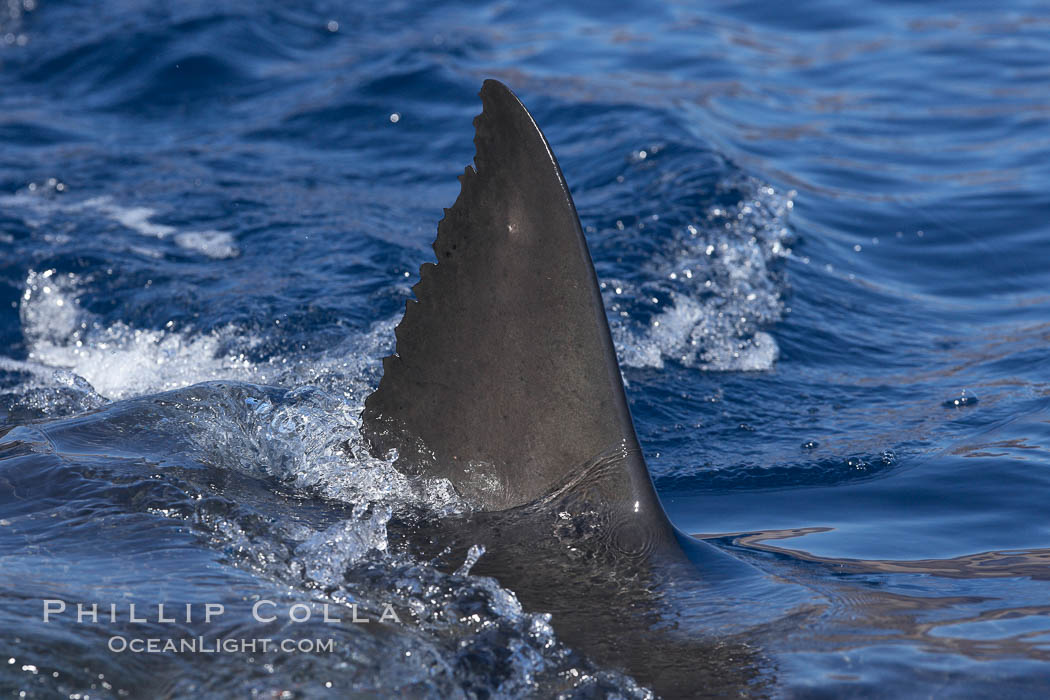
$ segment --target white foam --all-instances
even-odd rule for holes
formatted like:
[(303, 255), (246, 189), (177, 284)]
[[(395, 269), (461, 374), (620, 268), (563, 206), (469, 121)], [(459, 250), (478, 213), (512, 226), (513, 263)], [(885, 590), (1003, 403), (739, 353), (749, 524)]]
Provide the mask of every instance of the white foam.
[(150, 220), (158, 213), (150, 207), (124, 207), (115, 203), (111, 197), (106, 196), (87, 200), (82, 203), (83, 207), (95, 209), (124, 226), (142, 235), (162, 239), (173, 236), (176, 244), (184, 249), (200, 253), (214, 259), (223, 259), (236, 257), (240, 252), (231, 233), (216, 230), (182, 231), (173, 226), (156, 223)]
[(235, 335), (243, 347), (246, 339), (232, 327), (195, 336), (171, 331), (135, 329), (121, 322), (106, 327), (78, 304), (80, 282), (75, 274), (60, 275), (49, 269), (43, 272), (29, 271), (20, 307), (21, 322), (29, 350), (28, 358), (35, 365), (69, 370), (86, 380), (97, 393), (109, 399), (116, 399), (188, 386), (198, 382), (223, 378), (249, 380), (256, 374), (252, 363), (240, 354), (225, 353), (221, 350)]
[(399, 319), (394, 317), (378, 321), (367, 332), (353, 336), (319, 356), (295, 355), (291, 357), (272, 356), (264, 360), (253, 361), (244, 354), (264, 341), (261, 337), (230, 325), (208, 332), (179, 331), (171, 326), (160, 329), (136, 329), (120, 321), (107, 325), (80, 305), (79, 298), (85, 285), (76, 274), (30, 270), (19, 306), (22, 328), (28, 351), (28, 363), (4, 358), (0, 368), (29, 373), (38, 381), (53, 385), (54, 370), (69, 371), (87, 381), (96, 393), (113, 400), (184, 387), (205, 381), (227, 379), (293, 387), (307, 385), (317, 386), (357, 405), (372, 387), (370, 370), (378, 364), (377, 359), (393, 349), (393, 328)]
[[(10, 207), (20, 208), (38, 216), (46, 216), (57, 213), (95, 212), (144, 237), (162, 240), (172, 238), (179, 247), (216, 259), (226, 259), (238, 256), (240, 252), (231, 233), (212, 229), (200, 230), (182, 230), (177, 227), (151, 221), (159, 213), (155, 209), (145, 206), (123, 206), (108, 195), (81, 200), (70, 200), (68, 194), (59, 197), (46, 195), (56, 190), (60, 183), (53, 179), (42, 185), (32, 184), (28, 190), (0, 198), (0, 203)], [(152, 257), (159, 257), (162, 252), (137, 246), (136, 251)], [(30, 219), (26, 221), (33, 227), (40, 227), (45, 221)], [(60, 191), (65, 191), (64, 185)]]
[(207, 230), (203, 231), (192, 231), (177, 233), (174, 240), (182, 248), (202, 253), (208, 257), (215, 259), (223, 259), (235, 257), (239, 254), (239, 250), (235, 244), (233, 236), (229, 233), (215, 230)]
[(108, 215), (111, 219), (140, 234), (163, 239), (177, 231), (176, 227), (151, 222), (150, 219), (157, 214), (154, 209), (146, 207), (122, 207), (115, 204), (109, 196), (86, 200), (82, 203), (85, 208), (93, 208)]
[[(790, 254), (787, 221), (794, 193), (778, 194), (772, 188), (749, 179), (737, 184), (750, 194), (732, 208), (711, 207), (701, 223), (678, 230), (669, 254), (655, 259), (649, 273), (654, 281), (640, 286), (612, 279), (603, 285), (614, 338), (623, 366), (663, 368), (666, 359), (706, 370), (770, 370), (780, 354), (775, 339), (762, 328), (779, 320), (783, 314), (783, 286), (775, 269), (776, 261)], [(665, 299), (643, 324), (629, 308), (631, 302), (655, 301)]]

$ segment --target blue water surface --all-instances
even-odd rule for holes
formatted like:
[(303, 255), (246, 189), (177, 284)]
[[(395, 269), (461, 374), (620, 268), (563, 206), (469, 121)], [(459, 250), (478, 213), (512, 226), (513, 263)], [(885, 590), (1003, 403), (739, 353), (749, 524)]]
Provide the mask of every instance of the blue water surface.
[[(450, 575), (387, 552), (385, 522), (400, 507), (455, 508), (455, 495), (438, 488), (413, 492), (390, 466), (355, 450), (359, 411), (393, 345), (393, 330), (472, 149), (472, 123), (483, 78), (504, 80), (531, 110), (558, 156), (591, 246), (641, 443), (661, 499), (675, 525), (813, 592), (821, 600), (805, 617), (769, 626), (760, 644), (769, 661), (748, 694), (796, 697), (1045, 697), (1050, 691), (1050, 98), (1050, 16), (1041, 2), (716, 3), (194, 2), (12, 0), (0, 7), (0, 528), (0, 688), (12, 696), (325, 696), (334, 693), (461, 697), (646, 695), (644, 684), (578, 657), (508, 591), (463, 571)], [(40, 622), (42, 599), (147, 601), (170, 601), (329, 600), (412, 607), (418, 629), (377, 639), (342, 630), (346, 655), (122, 657), (106, 649), (113, 627)], [(251, 626), (243, 609), (227, 634)]]

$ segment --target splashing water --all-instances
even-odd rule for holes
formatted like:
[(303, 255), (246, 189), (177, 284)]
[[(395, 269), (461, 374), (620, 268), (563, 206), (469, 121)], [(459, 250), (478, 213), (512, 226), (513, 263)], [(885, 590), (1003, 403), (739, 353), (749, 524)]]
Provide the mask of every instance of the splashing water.
[(653, 261), (649, 281), (639, 285), (620, 280), (607, 280), (602, 285), (621, 362), (628, 367), (663, 367), (666, 359), (703, 370), (769, 370), (780, 353), (774, 338), (762, 329), (780, 320), (784, 312), (784, 288), (778, 262), (790, 255), (791, 234), (786, 222), (794, 193), (779, 194), (772, 188), (749, 178), (736, 186), (748, 193), (732, 206), (711, 206), (699, 224), (689, 224), (676, 230), (667, 253)]

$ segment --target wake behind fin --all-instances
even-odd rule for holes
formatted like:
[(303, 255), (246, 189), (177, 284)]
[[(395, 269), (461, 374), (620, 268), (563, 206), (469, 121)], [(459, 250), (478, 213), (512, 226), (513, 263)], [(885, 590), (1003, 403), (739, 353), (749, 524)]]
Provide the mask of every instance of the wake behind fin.
[(463, 496), (485, 510), (499, 510), (533, 502), (586, 470), (600, 472), (589, 489), (604, 501), (616, 500), (619, 511), (646, 514), (667, 523), (646, 469), (635, 434), (594, 268), (575, 208), (559, 166), (543, 134), (517, 97), (502, 83), (487, 79), (480, 92), (484, 111), (474, 120), (476, 157), (460, 178), (461, 192), (453, 207), (445, 210), (433, 247), (438, 263), (425, 263), (397, 330), (396, 354), (383, 359), (383, 380), (365, 402), (362, 431), (377, 455), (398, 450), (396, 466), (404, 471), (448, 478)]

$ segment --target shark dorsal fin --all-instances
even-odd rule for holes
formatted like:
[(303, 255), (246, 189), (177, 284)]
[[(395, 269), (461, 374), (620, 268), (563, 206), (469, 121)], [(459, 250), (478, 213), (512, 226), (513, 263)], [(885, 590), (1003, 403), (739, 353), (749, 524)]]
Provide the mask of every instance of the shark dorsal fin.
[(439, 224), (434, 248), (438, 263), (425, 263), (397, 331), (396, 354), (383, 359), (384, 374), (377, 390), (365, 401), (363, 431), (377, 453), (398, 449), (398, 468), (449, 478), (460, 493), (482, 508), (496, 510), (533, 502), (587, 469), (625, 471), (615, 478), (618, 499), (649, 511), (660, 509), (638, 446), (593, 265), (573, 202), (555, 157), (535, 121), (513, 93), (499, 81), (486, 80), (480, 93), (484, 110), (475, 120), (476, 163), (462, 174), (460, 196)]

